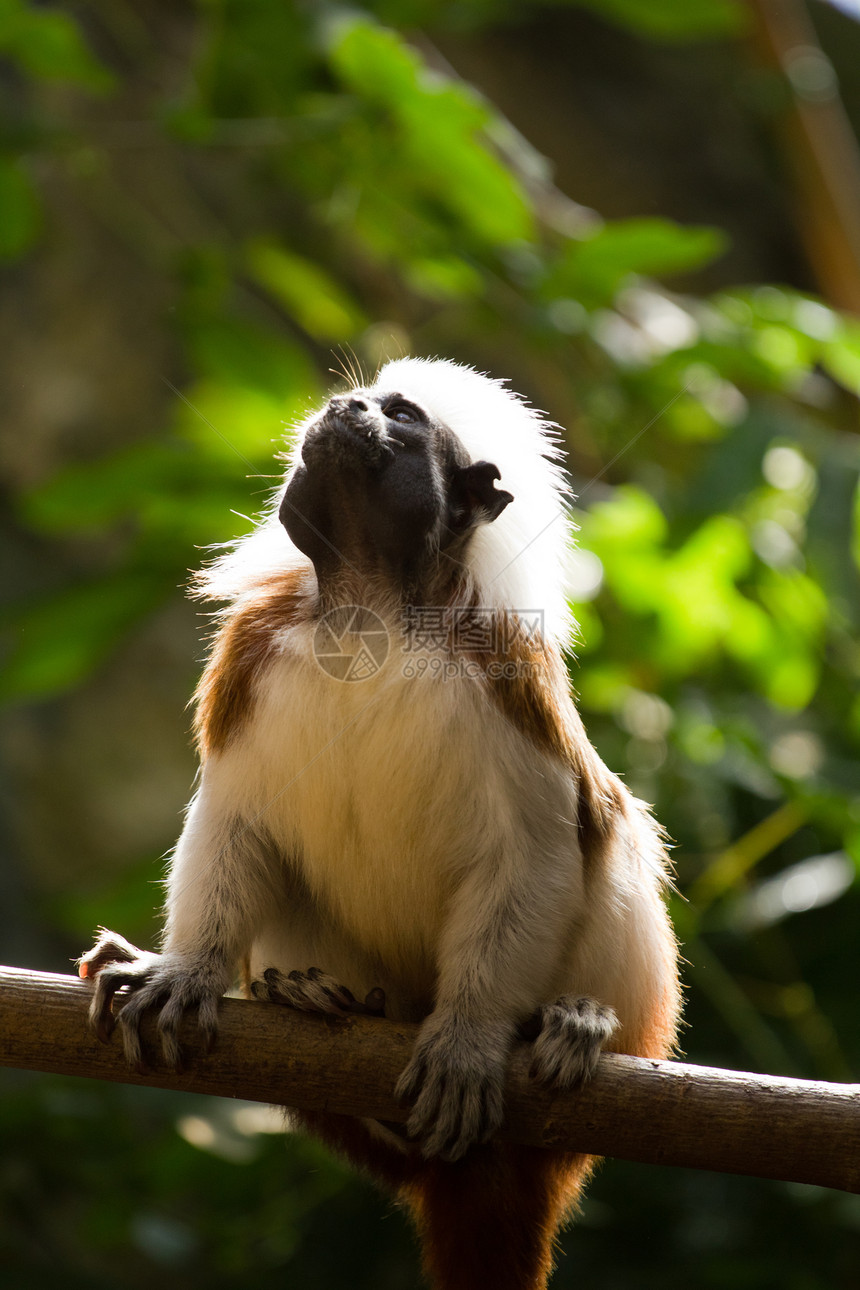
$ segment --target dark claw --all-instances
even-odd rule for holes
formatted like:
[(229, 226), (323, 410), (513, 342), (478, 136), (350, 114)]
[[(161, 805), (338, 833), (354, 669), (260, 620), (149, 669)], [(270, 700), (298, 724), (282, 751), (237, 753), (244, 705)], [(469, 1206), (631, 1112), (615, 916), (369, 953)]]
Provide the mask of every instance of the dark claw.
[(383, 1017), (385, 1016), (385, 1011), (386, 999), (384, 990), (379, 987), (374, 987), (367, 995), (364, 1001), (364, 1008), (368, 1015)]
[(358, 1001), (352, 991), (332, 978), (320, 968), (312, 967), (305, 971), (293, 969), (286, 976), (277, 968), (271, 967), (262, 971), (262, 980), (251, 982), (250, 991), (255, 998), (297, 1008), (304, 1011), (328, 1013), (333, 1015), (346, 1014), (384, 1016), (385, 1004), (385, 993), (379, 986), (371, 990), (363, 1002)]

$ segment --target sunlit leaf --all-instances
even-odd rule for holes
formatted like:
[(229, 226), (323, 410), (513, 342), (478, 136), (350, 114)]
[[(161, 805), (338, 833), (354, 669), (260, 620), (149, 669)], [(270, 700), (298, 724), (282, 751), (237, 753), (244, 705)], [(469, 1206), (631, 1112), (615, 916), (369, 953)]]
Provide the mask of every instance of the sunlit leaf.
[(528, 203), (517, 181), (479, 137), (490, 118), (490, 110), (472, 91), (425, 69), (418, 55), (392, 31), (381, 28), (366, 20), (356, 19), (342, 23), (333, 33), (330, 56), (333, 68), (350, 89), (384, 108), (399, 128), (399, 138), (408, 168), (406, 182), (419, 186), (439, 204), (452, 210), (471, 230), (492, 243), (512, 243), (532, 236), (532, 222)]
[(248, 265), (254, 277), (280, 301), (306, 332), (317, 340), (341, 344), (352, 338), (358, 330), (367, 325), (365, 316), (343, 288), (320, 266), (270, 240), (258, 239), (250, 244), (247, 251)]
[(813, 697), (820, 678), (820, 663), (810, 653), (792, 646), (784, 644), (774, 657), (771, 665), (762, 679), (764, 690), (771, 703), (791, 711), (801, 711), (807, 706)]
[(823, 366), (840, 383), (855, 394), (860, 394), (860, 325), (853, 322), (845, 322), (838, 338), (824, 345), (821, 357)]
[(599, 552), (612, 548), (620, 558), (625, 552), (659, 544), (665, 539), (668, 527), (664, 516), (654, 499), (643, 490), (632, 485), (618, 487), (609, 500), (599, 502), (592, 506), (583, 518), (583, 544)]
[(288, 427), (308, 409), (310, 401), (308, 394), (279, 398), (270, 391), (252, 383), (242, 384), (213, 378), (198, 381), (176, 407), (176, 427), (182, 437), (195, 447), (202, 461), (219, 460), (222, 469), (233, 472), (238, 477), (266, 475), (277, 470), (273, 455), (285, 446)]

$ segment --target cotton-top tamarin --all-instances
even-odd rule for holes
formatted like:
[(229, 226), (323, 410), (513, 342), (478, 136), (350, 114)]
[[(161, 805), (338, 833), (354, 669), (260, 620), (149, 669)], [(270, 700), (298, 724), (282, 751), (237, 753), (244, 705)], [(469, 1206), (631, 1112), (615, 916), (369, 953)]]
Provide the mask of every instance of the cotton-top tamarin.
[(541, 1290), (550, 1271), (553, 1236), (590, 1170), (588, 1157), (496, 1142), (508, 1052), (519, 1035), (532, 1038), (534, 1078), (562, 1089), (590, 1075), (601, 1050), (663, 1058), (673, 1046), (679, 1009), (675, 945), (662, 897), (667, 861), (658, 827), (591, 748), (571, 696), (561, 652), (569, 633), (562, 564), (568, 538), (559, 445), (552, 426), (501, 383), (451, 362), (406, 359), (387, 363), (373, 383), (333, 397), (300, 427), (277, 511), (201, 576), (204, 593), (228, 603), (197, 693), (196, 731), (203, 770), (170, 866), (163, 950), (148, 954), (105, 932), (80, 967), (95, 986), (91, 1016), (107, 1038), (116, 990), (128, 987), (118, 1018), (128, 1058), (140, 1061), (140, 1016), (156, 1007), (166, 1059), (178, 1062), (177, 1028), (184, 1011), (195, 1008), (204, 1031), (215, 1032), (219, 999), (240, 974), (255, 997), (307, 1010), (369, 1011), (422, 1025), (396, 1092), (413, 1107), (405, 1136), (372, 1121), (306, 1113), (307, 1126), (397, 1191), (417, 1219), (429, 1280), (440, 1290)]

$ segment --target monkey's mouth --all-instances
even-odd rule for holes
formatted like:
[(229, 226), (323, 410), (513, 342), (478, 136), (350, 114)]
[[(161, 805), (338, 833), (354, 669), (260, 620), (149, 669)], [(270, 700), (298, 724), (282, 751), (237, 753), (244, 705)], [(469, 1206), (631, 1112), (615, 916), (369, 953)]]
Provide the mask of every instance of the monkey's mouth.
[(377, 469), (388, 459), (394, 455), (387, 432), (379, 415), (372, 412), (329, 407), (316, 422), (309, 427), (301, 447), (302, 461), (310, 473), (320, 469)]

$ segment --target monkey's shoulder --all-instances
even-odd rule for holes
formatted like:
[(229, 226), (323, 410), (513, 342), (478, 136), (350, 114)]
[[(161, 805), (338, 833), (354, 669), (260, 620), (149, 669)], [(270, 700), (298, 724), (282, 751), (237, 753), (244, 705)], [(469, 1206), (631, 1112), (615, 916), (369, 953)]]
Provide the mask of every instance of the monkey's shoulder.
[(198, 749), (203, 759), (225, 749), (250, 715), (253, 707), (257, 679), (278, 652), (288, 632), (311, 621), (315, 581), (309, 567), (299, 567), (284, 571), (273, 577), (225, 614), (214, 638), (208, 659), (192, 700), (195, 708), (194, 731)]
[(628, 809), (631, 797), (623, 784), (605, 765), (590, 742), (572, 695), (571, 682), (559, 648), (539, 636), (513, 632), (502, 655), (485, 660), (484, 669), (488, 695), (506, 718), (532, 745), (562, 762), (578, 784), (578, 821), (581, 845), (586, 863), (597, 860), (610, 839), (618, 820)]

